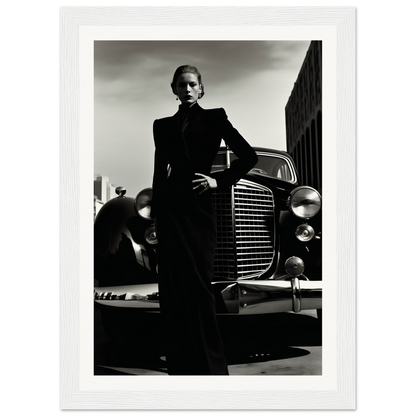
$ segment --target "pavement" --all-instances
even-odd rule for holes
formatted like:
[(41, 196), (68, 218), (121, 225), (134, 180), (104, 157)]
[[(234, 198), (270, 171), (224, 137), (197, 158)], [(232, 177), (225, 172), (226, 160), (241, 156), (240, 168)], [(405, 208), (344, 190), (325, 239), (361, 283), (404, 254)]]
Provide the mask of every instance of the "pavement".
[[(308, 311), (302, 314), (282, 314), (271, 316), (241, 319), (243, 317), (236, 317), (232, 320), (227, 317), (219, 317), (219, 323), (222, 331), (228, 366), (230, 375), (322, 375), (322, 349), (320, 323), (316, 315), (316, 311)], [(167, 375), (165, 359), (162, 352), (155, 348), (151, 349), (151, 353), (137, 353), (138, 349), (126, 347), (126, 342), (116, 342), (108, 337), (103, 325), (101, 310), (96, 307), (94, 317), (94, 375), (100, 376), (111, 375)], [(119, 337), (121, 341), (126, 339), (128, 344), (129, 337)]]

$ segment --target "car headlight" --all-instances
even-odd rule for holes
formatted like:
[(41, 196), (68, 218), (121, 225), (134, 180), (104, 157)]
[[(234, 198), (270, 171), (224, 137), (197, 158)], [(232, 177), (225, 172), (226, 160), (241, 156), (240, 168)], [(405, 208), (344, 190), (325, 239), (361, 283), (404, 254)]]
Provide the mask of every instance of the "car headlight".
[(297, 227), (295, 234), (298, 239), (299, 240), (303, 242), (307, 242), (311, 240), (315, 237), (315, 232), (313, 228), (309, 225), (307, 224), (302, 224)]
[(145, 233), (145, 239), (149, 244), (154, 245), (158, 243), (156, 231), (155, 226), (152, 226), (148, 228)]
[(290, 275), (294, 277), (296, 277), (302, 274), (305, 268), (304, 262), (301, 258), (294, 256), (292, 256), (286, 260), (285, 265), (286, 272)]
[(135, 201), (135, 208), (137, 213), (143, 218), (149, 220), (151, 219), (150, 215), (151, 211), (152, 192), (152, 188), (147, 188), (143, 190), (136, 196)]
[(321, 208), (321, 197), (319, 193), (313, 188), (306, 186), (302, 186), (294, 189), (290, 194), (287, 201), (287, 204), (290, 210), (298, 217), (304, 219), (311, 218), (317, 214)]

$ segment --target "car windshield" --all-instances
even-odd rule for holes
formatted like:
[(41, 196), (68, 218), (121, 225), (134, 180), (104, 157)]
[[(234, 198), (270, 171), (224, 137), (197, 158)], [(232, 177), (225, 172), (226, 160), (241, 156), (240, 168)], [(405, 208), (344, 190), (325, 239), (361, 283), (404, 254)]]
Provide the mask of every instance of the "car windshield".
[[(250, 171), (253, 173), (269, 176), (293, 183), (296, 182), (296, 178), (294, 169), (291, 160), (283, 155), (264, 152), (257, 152), (258, 156), (258, 161), (254, 168)], [(227, 167), (226, 159), (226, 152), (221, 152), (216, 157), (212, 168), (212, 172), (223, 170)], [(232, 152), (230, 155), (230, 163), (237, 158)]]

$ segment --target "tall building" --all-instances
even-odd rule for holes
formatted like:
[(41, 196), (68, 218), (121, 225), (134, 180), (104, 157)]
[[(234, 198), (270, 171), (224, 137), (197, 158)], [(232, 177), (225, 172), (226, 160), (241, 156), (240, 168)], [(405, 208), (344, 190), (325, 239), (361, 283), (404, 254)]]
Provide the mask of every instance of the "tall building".
[(106, 202), (111, 199), (117, 196), (115, 192), (116, 187), (109, 182), (109, 178), (105, 176), (97, 175), (95, 175), (94, 180), (94, 195), (98, 198), (96, 199), (100, 200), (105, 203)]
[(101, 207), (109, 200), (117, 196), (115, 192), (116, 187), (110, 183), (108, 177), (99, 175), (95, 175), (94, 180), (94, 220)]
[(313, 187), (322, 193), (322, 41), (312, 41), (310, 45), (285, 109), (286, 129), (286, 137), (287, 151), (293, 158), (297, 167), (302, 185), (308, 185)]

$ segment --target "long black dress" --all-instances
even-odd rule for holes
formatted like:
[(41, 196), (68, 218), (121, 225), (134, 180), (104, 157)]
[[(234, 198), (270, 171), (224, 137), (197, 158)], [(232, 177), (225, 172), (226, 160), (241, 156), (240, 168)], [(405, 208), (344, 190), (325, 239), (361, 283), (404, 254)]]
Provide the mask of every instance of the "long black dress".
[(211, 284), (213, 273), (214, 253), (216, 242), (216, 226), (211, 190), (201, 193), (192, 190), (195, 172), (209, 175), (222, 138), (238, 158), (232, 162), (230, 169), (211, 175), (216, 179), (219, 188), (226, 189), (236, 182), (256, 164), (257, 157), (254, 151), (228, 120), (223, 108), (207, 110), (202, 109), (197, 103), (188, 109), (186, 129), (182, 132), (183, 107), (172, 117), (160, 119), (154, 122), (155, 162), (153, 185), (152, 215), (156, 220), (158, 237), (159, 287), (161, 310), (167, 324), (167, 339), (168, 349), (167, 358), (168, 372), (172, 375), (191, 375), (228, 374), (215, 314), (215, 302)]

